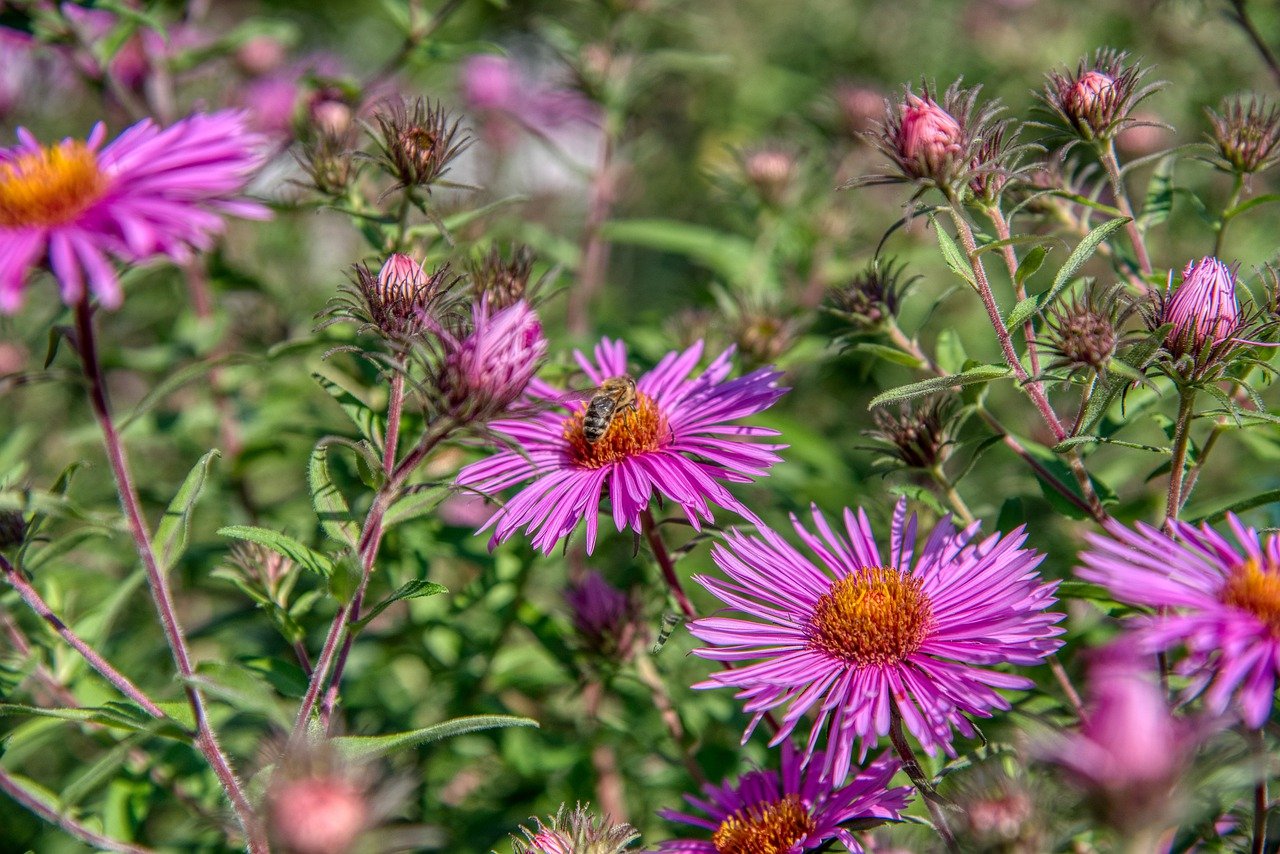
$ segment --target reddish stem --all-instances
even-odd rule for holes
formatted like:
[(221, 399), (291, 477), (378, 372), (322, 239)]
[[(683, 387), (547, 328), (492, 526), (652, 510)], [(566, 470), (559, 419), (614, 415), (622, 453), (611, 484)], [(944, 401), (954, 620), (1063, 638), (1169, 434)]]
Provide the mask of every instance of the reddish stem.
[(0, 790), (31, 812), (97, 849), (132, 854), (154, 854), (154, 850), (118, 841), (94, 832), (76, 820), (51, 808), (46, 802), (33, 796), (12, 776), (4, 769), (0, 767)]

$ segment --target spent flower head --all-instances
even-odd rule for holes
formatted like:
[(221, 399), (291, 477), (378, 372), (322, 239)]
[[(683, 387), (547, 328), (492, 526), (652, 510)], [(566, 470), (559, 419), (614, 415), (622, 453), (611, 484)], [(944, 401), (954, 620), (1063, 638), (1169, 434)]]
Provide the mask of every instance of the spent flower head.
[(1046, 369), (1065, 369), (1069, 372), (1091, 371), (1105, 377), (1114, 355), (1123, 338), (1122, 327), (1136, 309), (1136, 303), (1126, 298), (1123, 285), (1107, 287), (1091, 285), (1083, 293), (1056, 304), (1045, 313), (1044, 337), (1038, 342), (1056, 357)]
[(20, 307), (29, 272), (38, 265), (47, 265), (59, 284), (63, 301), (72, 305), (86, 298), (86, 288), (109, 308), (117, 308), (124, 298), (112, 259), (137, 264), (162, 255), (183, 262), (196, 251), (208, 250), (224, 227), (224, 214), (264, 220), (270, 216), (266, 208), (242, 198), (244, 187), (261, 162), (262, 137), (247, 131), (243, 114), (229, 111), (192, 115), (164, 128), (144, 119), (104, 146), (105, 126), (97, 123), (87, 140), (68, 139), (45, 146), (23, 128), (18, 129), (18, 146), (0, 150), (0, 293), (0, 313), (12, 313)]
[(598, 817), (590, 811), (589, 805), (578, 804), (570, 812), (563, 804), (548, 824), (535, 817), (536, 828), (520, 827), (524, 839), (512, 837), (514, 854), (623, 854), (639, 837), (639, 833), (627, 823), (615, 823), (607, 817)]
[(896, 414), (885, 407), (878, 407), (872, 412), (876, 428), (863, 434), (876, 439), (894, 462), (909, 469), (932, 470), (942, 465), (949, 456), (954, 440), (955, 425), (954, 418), (956, 408), (954, 396), (946, 395), (935, 395), (920, 400), (906, 401), (900, 404)]
[(486, 298), (491, 309), (502, 309), (527, 296), (538, 283), (530, 281), (535, 257), (533, 250), (524, 244), (512, 247), (509, 258), (505, 257), (498, 247), (494, 246), (479, 260), (472, 263), (468, 268), (476, 295)]
[(1047, 74), (1045, 88), (1039, 95), (1049, 110), (1069, 132), (1084, 141), (1110, 141), (1125, 128), (1142, 122), (1133, 115), (1134, 106), (1162, 87), (1159, 83), (1142, 85), (1142, 79), (1148, 72), (1136, 63), (1130, 63), (1128, 53), (1106, 48), (1097, 50), (1092, 58), (1081, 59), (1075, 70), (1053, 71)]
[(785, 741), (802, 722), (809, 731), (806, 753), (812, 755), (826, 736), (822, 775), (841, 782), (848, 775), (856, 749), (862, 757), (889, 730), (891, 717), (897, 716), (931, 756), (941, 749), (954, 756), (953, 732), (973, 736), (972, 717), (1010, 708), (1008, 700), (996, 690), (1027, 689), (1034, 684), (1027, 678), (992, 668), (998, 664), (1034, 665), (1059, 647), (1061, 614), (1051, 612), (1056, 584), (1042, 582), (1036, 568), (1044, 556), (1023, 547), (1024, 529), (974, 542), (980, 523), (958, 532), (944, 519), (917, 550), (915, 516), (907, 517), (905, 498), (895, 507), (887, 561), (877, 545), (865, 512), (843, 511), (843, 536), (813, 507), (814, 534), (793, 517), (796, 533), (819, 560), (815, 562), (765, 526), (756, 537), (733, 531), (711, 554), (727, 580), (700, 575), (694, 579), (738, 614), (694, 620), (689, 632), (706, 644), (694, 653), (709, 660), (733, 662), (735, 667), (715, 673), (696, 688), (733, 687), (752, 717), (747, 737), (767, 713), (785, 709), (772, 745)]
[(824, 763), (820, 753), (811, 763), (787, 741), (782, 746), (781, 771), (757, 770), (745, 773), (736, 781), (704, 785), (702, 797), (686, 795), (685, 799), (698, 813), (664, 809), (659, 814), (670, 821), (694, 827), (710, 835), (710, 839), (678, 839), (659, 842), (656, 854), (798, 854), (828, 850), (835, 841), (854, 854), (865, 852), (855, 831), (865, 830), (887, 821), (897, 821), (911, 798), (909, 787), (888, 787), (899, 766), (887, 753), (854, 774), (847, 782), (833, 781), (822, 774)]
[(460, 119), (451, 117), (441, 104), (419, 98), (410, 105), (402, 99), (390, 99), (373, 115), (378, 131), (370, 133), (379, 151), (375, 160), (382, 169), (397, 180), (392, 189), (419, 187), (429, 188), (445, 174), (453, 160), (471, 144), (469, 134), (460, 129)]
[(1251, 97), (1247, 104), (1241, 97), (1223, 101), (1221, 113), (1205, 108), (1213, 129), (1208, 136), (1213, 148), (1211, 162), (1225, 171), (1248, 175), (1268, 169), (1280, 159), (1280, 108), (1263, 99)]
[(830, 300), (834, 305), (835, 312), (851, 322), (858, 331), (871, 331), (880, 327), (885, 321), (896, 317), (908, 290), (921, 276), (904, 277), (905, 263), (897, 263), (892, 258), (884, 260), (877, 258), (845, 282), (829, 289)]

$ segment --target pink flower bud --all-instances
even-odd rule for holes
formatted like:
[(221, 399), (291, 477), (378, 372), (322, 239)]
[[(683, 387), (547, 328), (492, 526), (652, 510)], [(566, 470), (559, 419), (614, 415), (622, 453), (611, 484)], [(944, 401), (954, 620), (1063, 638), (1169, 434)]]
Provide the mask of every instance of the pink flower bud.
[(409, 256), (402, 253), (392, 253), (385, 261), (378, 274), (378, 285), (384, 294), (395, 293), (405, 289), (415, 289), (427, 285), (428, 277), (422, 265)]
[(324, 89), (314, 95), (309, 106), (309, 113), (312, 124), (322, 132), (332, 137), (342, 137), (351, 127), (353, 116), (351, 106), (334, 90)]
[(942, 172), (949, 159), (959, 155), (963, 151), (964, 133), (956, 119), (931, 99), (908, 93), (906, 103), (902, 105), (901, 126), (896, 140), (899, 153), (904, 161), (914, 164), (919, 176), (935, 176)]
[(336, 777), (293, 780), (273, 794), (269, 814), (271, 837), (280, 850), (293, 854), (343, 854), (351, 849), (357, 838), (366, 827), (370, 814), (369, 806), (362, 792), (348, 781)]
[(278, 40), (268, 35), (256, 35), (247, 40), (235, 51), (235, 60), (240, 69), (249, 76), (259, 76), (275, 70), (284, 64), (287, 57), (285, 46)]
[(463, 338), (445, 335), (446, 354), (440, 379), (440, 389), (450, 409), (459, 417), (481, 419), (500, 414), (523, 394), (546, 352), (547, 345), (537, 313), (522, 299), (499, 311), (492, 312), (486, 300), (473, 306), (473, 330)]
[(1115, 87), (1115, 79), (1107, 74), (1094, 70), (1082, 74), (1064, 97), (1064, 104), (1071, 115), (1082, 117), (1090, 115), (1110, 98), (1114, 97)]
[(1207, 345), (1216, 345), (1231, 337), (1239, 324), (1240, 312), (1236, 297), (1236, 277), (1233, 269), (1215, 258), (1208, 256), (1199, 261), (1189, 263), (1184, 271), (1181, 285), (1166, 298), (1162, 322), (1173, 324), (1164, 344), (1173, 352), (1179, 354), (1191, 349), (1199, 350)]

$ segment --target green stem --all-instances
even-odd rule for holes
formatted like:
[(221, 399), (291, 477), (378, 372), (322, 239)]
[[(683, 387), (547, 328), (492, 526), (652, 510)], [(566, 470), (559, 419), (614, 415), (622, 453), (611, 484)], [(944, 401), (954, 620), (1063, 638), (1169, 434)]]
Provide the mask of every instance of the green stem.
[(1244, 187), (1244, 174), (1237, 172), (1234, 176), (1234, 183), (1232, 192), (1224, 207), (1217, 224), (1213, 256), (1221, 259), (1225, 244), (1225, 236), (1231, 219), (1227, 217), (1227, 213), (1235, 208), (1239, 201)]
[(1165, 526), (1170, 527), (1178, 518), (1182, 504), (1182, 488), (1186, 458), (1189, 446), (1190, 430), (1196, 393), (1194, 389), (1186, 386), (1179, 388), (1179, 406), (1174, 435), (1166, 510)]
[[(1002, 252), (1013, 288), (1017, 302), (1023, 301), (1027, 296), (1024, 282), (1020, 282), (1017, 277), (1018, 263), (1013, 244), (1007, 244), (1002, 247)], [(1023, 324), (1023, 333), (1032, 376), (1038, 377), (1040, 373), (1040, 362), (1035, 337), (1034, 319), (1028, 318)], [(1008, 240), (1011, 236), (1011, 229), (998, 204), (993, 204), (986, 212), (996, 231), (999, 239)]]
[(692, 620), (697, 618), (697, 612), (684, 590), (674, 567), (674, 563), (656, 526), (650, 509), (646, 507), (641, 516), (642, 531), (651, 548), (669, 589), (686, 618)]
[(902, 761), (902, 768), (922, 796), (932, 818), (935, 830), (941, 838), (948, 852), (957, 852), (959, 849), (945, 814), (947, 803), (937, 792), (932, 783), (925, 774), (903, 730), (901, 715), (895, 702), (891, 700), (889, 735), (895, 751)]
[(936, 465), (929, 470), (930, 475), (938, 486), (944, 498), (965, 525), (972, 524), (976, 519), (956, 489), (954, 484), (947, 478), (940, 464)]
[(1115, 199), (1117, 208), (1129, 219), (1126, 230), (1138, 261), (1140, 270), (1144, 276), (1152, 273), (1152, 267), (1147, 249), (1136, 219), (1121, 175), (1113, 141), (1109, 139), (1100, 147), (1099, 156), (1107, 173)]
[(1264, 737), (1260, 731), (1252, 731), (1250, 740), (1254, 743), (1254, 754), (1260, 761), (1259, 777), (1254, 790), (1254, 815), (1251, 853), (1256, 854), (1263, 854), (1266, 847), (1269, 806), (1267, 760), (1268, 755)]

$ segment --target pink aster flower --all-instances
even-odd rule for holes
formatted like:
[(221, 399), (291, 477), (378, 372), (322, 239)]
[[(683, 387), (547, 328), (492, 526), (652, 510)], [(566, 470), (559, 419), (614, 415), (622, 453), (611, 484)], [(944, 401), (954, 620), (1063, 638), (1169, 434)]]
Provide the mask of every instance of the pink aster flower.
[(1255, 529), (1245, 527), (1233, 513), (1227, 519), (1239, 548), (1205, 524), (1201, 528), (1175, 521), (1173, 536), (1139, 522), (1133, 531), (1114, 522), (1107, 526), (1107, 535), (1085, 534), (1092, 548), (1082, 554), (1078, 577), (1105, 586), (1120, 602), (1162, 609), (1164, 613), (1132, 619), (1137, 645), (1147, 652), (1165, 651), (1183, 644), (1189, 653), (1178, 669), (1193, 679), (1187, 691), (1191, 697), (1204, 691), (1207, 707), (1216, 715), (1239, 709), (1246, 724), (1257, 729), (1268, 719), (1280, 664), (1280, 536), (1272, 534), (1264, 545)]
[[(640, 531), (641, 519), (655, 493), (680, 506), (694, 529), (714, 519), (708, 503), (713, 503), (755, 522), (756, 517), (724, 487), (723, 482), (744, 483), (763, 475), (779, 458), (773, 451), (786, 446), (754, 442), (757, 437), (778, 435), (774, 430), (729, 423), (768, 408), (786, 389), (777, 385), (781, 373), (767, 367), (730, 381), (732, 349), (724, 351), (703, 373), (689, 377), (704, 350), (700, 341), (685, 351), (668, 353), (655, 368), (637, 379), (635, 406), (616, 414), (602, 437), (588, 444), (582, 428), (588, 402), (566, 403), (566, 393), (536, 379), (529, 385), (529, 402), (549, 408), (532, 418), (493, 422), (490, 427), (517, 447), (465, 467), (458, 475), (458, 484), (490, 494), (523, 483), (529, 483), (486, 523), (495, 527), (493, 545), (504, 541), (521, 528), (533, 537), (534, 547), (548, 553), (585, 518), (588, 553), (596, 544), (599, 505), (606, 487), (616, 528)], [(594, 386), (628, 373), (626, 345), (604, 339), (595, 349), (593, 359), (574, 353), (582, 370)]]
[(834, 531), (816, 507), (811, 511), (818, 536), (792, 518), (799, 537), (820, 560), (816, 564), (767, 527), (756, 537), (734, 532), (711, 553), (729, 581), (695, 575), (695, 579), (743, 617), (710, 617), (691, 622), (690, 633), (709, 645), (694, 652), (712, 660), (731, 662), (764, 660), (714, 674), (695, 688), (735, 687), (753, 719), (743, 740), (770, 710), (787, 707), (772, 745), (784, 741), (810, 711), (814, 716), (806, 750), (812, 755), (825, 727), (827, 740), (824, 774), (839, 782), (848, 774), (855, 743), (861, 741), (861, 757), (889, 729), (891, 715), (897, 715), (930, 755), (940, 748), (953, 755), (952, 730), (969, 737), (975, 733), (966, 715), (989, 717), (992, 710), (1010, 708), (997, 689), (1026, 689), (1034, 684), (1027, 678), (992, 669), (997, 664), (1034, 665), (1060, 646), (1059, 613), (1051, 613), (1056, 583), (1043, 583), (1036, 569), (1043, 556), (1023, 547), (1024, 529), (974, 542), (978, 522), (958, 533), (946, 519), (938, 524), (918, 553), (915, 546), (917, 524), (901, 500), (894, 511), (888, 560), (883, 560), (864, 511), (844, 511), (845, 536)]
[(34, 266), (47, 262), (60, 285), (63, 300), (71, 305), (85, 298), (85, 282), (106, 307), (118, 307), (123, 297), (111, 257), (132, 264), (160, 255), (183, 261), (195, 250), (207, 250), (224, 225), (223, 214), (266, 219), (267, 209), (238, 197), (258, 163), (259, 136), (246, 131), (239, 113), (195, 114), (163, 130), (147, 119), (134, 125), (104, 147), (105, 127), (98, 123), (86, 141), (70, 140), (42, 146), (27, 130), (18, 129), (18, 146), (0, 151), (0, 311), (11, 314), (20, 306), (26, 276)]
[(911, 797), (909, 787), (886, 788), (899, 767), (887, 754), (876, 760), (846, 785), (838, 786), (820, 776), (821, 759), (805, 766), (804, 757), (787, 743), (783, 750), (781, 773), (761, 770), (746, 773), (735, 784), (704, 785), (705, 799), (686, 795), (686, 800), (707, 817), (661, 809), (663, 818), (711, 831), (711, 840), (678, 839), (661, 842), (656, 850), (661, 854), (717, 854), (721, 852), (775, 852), (779, 854), (797, 854), (825, 849), (836, 839), (850, 852), (860, 854), (864, 850), (854, 835), (842, 825), (852, 822), (896, 821)]

